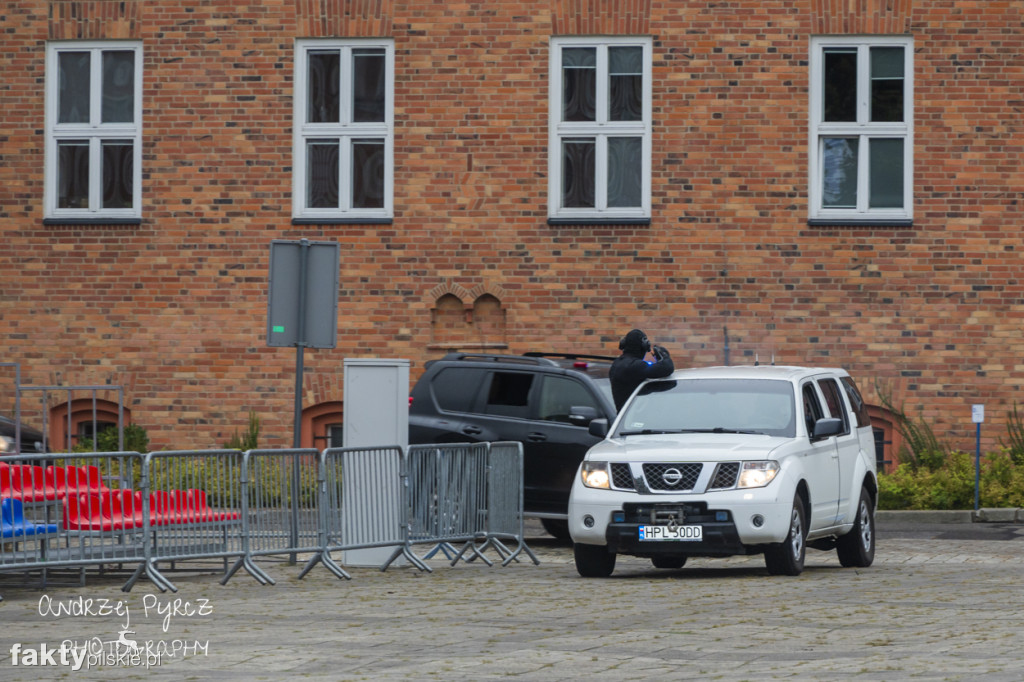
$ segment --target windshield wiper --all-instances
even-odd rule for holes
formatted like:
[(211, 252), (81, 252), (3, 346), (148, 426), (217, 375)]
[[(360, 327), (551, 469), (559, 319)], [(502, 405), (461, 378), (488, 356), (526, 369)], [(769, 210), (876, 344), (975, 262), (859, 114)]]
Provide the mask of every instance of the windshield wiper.
[(722, 427), (716, 427), (708, 429), (649, 429), (622, 431), (617, 434), (620, 437), (636, 435), (674, 434), (691, 433), (735, 434), (752, 435), (768, 435), (762, 431), (748, 430), (739, 430)]
[(767, 435), (763, 432), (754, 430), (741, 430), (722, 427), (716, 427), (709, 429), (684, 429), (679, 432), (692, 433), (704, 433), (727, 434), (762, 435)]

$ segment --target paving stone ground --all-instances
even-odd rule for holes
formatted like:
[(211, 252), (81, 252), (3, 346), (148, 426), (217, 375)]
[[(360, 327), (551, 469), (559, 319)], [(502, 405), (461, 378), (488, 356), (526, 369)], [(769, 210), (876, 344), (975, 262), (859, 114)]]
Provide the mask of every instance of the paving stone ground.
[[(161, 593), (144, 579), (129, 593), (121, 592), (124, 576), (105, 578), (90, 574), (86, 584), (23, 588), (6, 575), (0, 583), (0, 680), (80, 679), (311, 680), (754, 680), (1024, 680), (1024, 525), (955, 524), (929, 530), (882, 522), (875, 564), (867, 569), (842, 569), (833, 553), (809, 551), (806, 571), (797, 578), (768, 576), (761, 557), (692, 560), (681, 570), (657, 570), (646, 561), (621, 557), (612, 579), (591, 581), (577, 576), (570, 551), (531, 529), (527, 539), (542, 562), (489, 567), (478, 561), (450, 567), (440, 554), (428, 562), (435, 570), (350, 568), (353, 580), (343, 581), (319, 566), (300, 581), (301, 566), (267, 558), (258, 562), (277, 582), (265, 587), (241, 571), (224, 587), (215, 573), (169, 573), (179, 593)], [(74, 670), (59, 665), (27, 666), (25, 649), (58, 648), (63, 640), (111, 642), (123, 631), (152, 654)], [(39, 612), (77, 603), (91, 598), (94, 615), (48, 615)], [(102, 599), (128, 610), (128, 620), (114, 613), (98, 614)], [(20, 645), (18, 665), (13, 665), (13, 646)], [(179, 615), (166, 614), (179, 599)]]

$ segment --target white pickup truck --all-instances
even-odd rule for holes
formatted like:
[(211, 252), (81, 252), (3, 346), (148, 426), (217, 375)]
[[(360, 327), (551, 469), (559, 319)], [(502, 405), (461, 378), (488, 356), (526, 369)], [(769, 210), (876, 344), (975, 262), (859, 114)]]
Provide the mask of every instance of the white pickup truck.
[(591, 423), (591, 433), (605, 438), (589, 450), (572, 485), (568, 516), (577, 570), (583, 577), (607, 577), (613, 572), (617, 554), (649, 557), (656, 568), (680, 568), (689, 557), (715, 557), (762, 553), (770, 574), (797, 575), (803, 571), (806, 547), (837, 551), (842, 566), (870, 566), (875, 552), (876, 465), (873, 435), (866, 407), (850, 375), (845, 370), (774, 366), (683, 369), (664, 379), (650, 380), (640, 386), (611, 425), (601, 418)]

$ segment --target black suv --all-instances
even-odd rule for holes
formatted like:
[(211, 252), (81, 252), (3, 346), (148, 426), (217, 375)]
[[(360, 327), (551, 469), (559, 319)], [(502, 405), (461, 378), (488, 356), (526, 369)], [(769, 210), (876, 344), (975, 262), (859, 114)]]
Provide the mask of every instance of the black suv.
[(616, 415), (607, 373), (614, 358), (605, 356), (541, 353), (518, 355), (477, 354), (457, 352), (426, 363), (424, 373), (412, 390), (409, 412), (409, 442), (413, 444), (467, 442), (520, 441), (524, 448), (524, 508), (527, 516), (540, 518), (547, 532), (561, 539), (569, 538), (566, 523), (569, 494), (580, 462), (589, 448), (601, 440), (587, 432), (590, 421), (600, 418), (611, 422)]
[[(6, 416), (0, 416), (0, 456), (12, 454), (17, 450), (22, 454), (32, 454), (45, 451), (42, 432), (23, 423), (19, 430), (16, 420)], [(20, 438), (20, 444), (16, 439)]]

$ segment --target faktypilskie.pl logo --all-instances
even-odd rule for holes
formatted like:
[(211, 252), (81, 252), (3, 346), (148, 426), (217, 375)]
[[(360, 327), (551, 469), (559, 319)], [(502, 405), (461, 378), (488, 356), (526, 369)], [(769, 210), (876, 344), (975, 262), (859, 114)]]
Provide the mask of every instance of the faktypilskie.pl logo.
[[(16, 642), (10, 647), (10, 664), (15, 667), (64, 667), (76, 671), (93, 668), (112, 667), (139, 667), (148, 669), (169, 660), (209, 655), (209, 642), (168, 637), (155, 640), (137, 638), (132, 623), (131, 609), (126, 601), (78, 597), (59, 601), (45, 595), (39, 600), (38, 611), (42, 617), (112, 617), (118, 620), (116, 634), (109, 637), (94, 636), (79, 640), (64, 640), (57, 645), (47, 643), (31, 644)], [(212, 615), (213, 608), (208, 600), (185, 601), (179, 598), (163, 601), (154, 595), (145, 595), (142, 604), (142, 623), (154, 617), (160, 619), (161, 634), (168, 635), (175, 618), (195, 619)]]

